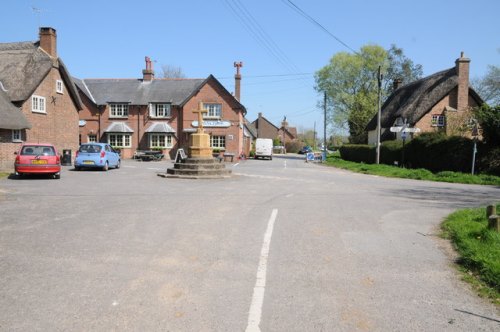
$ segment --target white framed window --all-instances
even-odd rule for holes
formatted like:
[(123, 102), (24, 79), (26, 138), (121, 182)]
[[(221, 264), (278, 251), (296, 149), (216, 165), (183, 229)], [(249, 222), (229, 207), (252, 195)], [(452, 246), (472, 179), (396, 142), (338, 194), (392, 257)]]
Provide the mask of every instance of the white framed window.
[(62, 94), (63, 94), (64, 90), (64, 88), (63, 81), (61, 80), (56, 80), (56, 92)]
[(434, 114), (432, 115), (431, 124), (432, 126), (441, 127), (445, 126), (445, 117), (444, 115), (440, 115)]
[(108, 143), (114, 148), (127, 147), (131, 147), (131, 136), (130, 134), (112, 133), (113, 134), (108, 134)]
[(45, 97), (44, 97), (33, 95), (32, 98), (32, 112), (42, 113), (46, 113), (46, 101)]
[(152, 103), (149, 105), (150, 111), (150, 117), (157, 118), (167, 118), (171, 117), (171, 106), (170, 104), (160, 103)]
[(150, 148), (172, 148), (173, 146), (173, 139), (172, 135), (168, 134), (150, 134)]
[(213, 135), (215, 136), (210, 136), (210, 144), (212, 148), (216, 148), (223, 149), (225, 148), (225, 136), (217, 136)]
[(12, 142), (22, 142), (22, 131), (20, 130), (12, 130)]
[(204, 114), (203, 118), (221, 118), (222, 114), (222, 104), (210, 103), (212, 104), (204, 104), (204, 108), (209, 112), (205, 113)]
[(127, 118), (128, 116), (128, 104), (110, 104), (110, 117), (117, 118)]
[(95, 135), (89, 134), (88, 137), (88, 143), (90, 143), (97, 142), (97, 135)]

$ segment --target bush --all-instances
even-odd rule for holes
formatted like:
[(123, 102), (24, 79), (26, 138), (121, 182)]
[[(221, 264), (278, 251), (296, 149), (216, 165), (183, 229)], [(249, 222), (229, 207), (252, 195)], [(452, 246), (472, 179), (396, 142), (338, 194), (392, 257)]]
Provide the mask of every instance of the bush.
[(303, 143), (296, 141), (292, 141), (290, 142), (286, 142), (285, 147), (286, 151), (289, 153), (295, 153), (299, 152), (302, 147), (303, 147)]
[(446, 171), (471, 172), (473, 141), (465, 137), (455, 136), (447, 137), (445, 134), (436, 132), (437, 133), (424, 133), (418, 136), (409, 142), (405, 148), (405, 164), (410, 165), (411, 168), (424, 168), (434, 172)]
[(402, 148), (403, 146), (402, 141), (398, 141), (394, 140), (395, 141), (386, 141), (381, 144), (380, 159), (380, 163), (390, 165), (394, 165), (397, 160), (399, 166), (402, 164)]
[(493, 148), (485, 146), (480, 146), (479, 152), (477, 158), (478, 159), (477, 166), (479, 171), (483, 173), (491, 174), (493, 175), (500, 176), (500, 147)]
[(374, 146), (370, 145), (362, 145), (346, 144), (339, 148), (340, 154), (342, 159), (349, 161), (357, 162), (361, 162), (371, 164), (375, 162), (376, 158), (376, 150)]

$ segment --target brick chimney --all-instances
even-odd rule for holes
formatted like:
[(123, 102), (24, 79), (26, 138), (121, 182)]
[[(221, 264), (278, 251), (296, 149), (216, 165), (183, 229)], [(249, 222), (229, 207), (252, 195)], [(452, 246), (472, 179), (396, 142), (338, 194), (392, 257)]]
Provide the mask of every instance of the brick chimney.
[(146, 67), (142, 72), (143, 74), (143, 81), (152, 81), (154, 78), (154, 72), (151, 59), (147, 56), (145, 57)]
[(57, 38), (56, 31), (54, 28), (48, 27), (40, 27), (39, 32), (39, 37), (40, 39), (39, 46), (52, 57), (57, 58)]
[(467, 109), (469, 105), (468, 104), (469, 80), (469, 69), (470, 59), (465, 57), (464, 56), (464, 52), (461, 52), (460, 58), (455, 61), (456, 67), (456, 72), (458, 77), (457, 96), (457, 103), (456, 107), (457, 111), (463, 111)]
[(234, 62), (234, 67), (235, 67), (237, 71), (235, 75), (235, 97), (239, 102), (240, 100), (240, 95), (241, 89), (240, 91), (241, 78), (240, 69), (243, 65), (243, 63), (241, 62)]

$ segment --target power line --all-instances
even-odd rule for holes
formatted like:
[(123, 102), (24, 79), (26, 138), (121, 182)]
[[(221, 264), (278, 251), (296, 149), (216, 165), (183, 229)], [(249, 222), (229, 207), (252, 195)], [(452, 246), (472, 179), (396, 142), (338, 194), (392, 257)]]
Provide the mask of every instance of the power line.
[(352, 48), (332, 33), (316, 20), (290, 0), (282, 0), (283, 3), (292, 9), (305, 18), (310, 22), (317, 26), (326, 33), (332, 37), (348, 49), (355, 53), (359, 55), (357, 51)]

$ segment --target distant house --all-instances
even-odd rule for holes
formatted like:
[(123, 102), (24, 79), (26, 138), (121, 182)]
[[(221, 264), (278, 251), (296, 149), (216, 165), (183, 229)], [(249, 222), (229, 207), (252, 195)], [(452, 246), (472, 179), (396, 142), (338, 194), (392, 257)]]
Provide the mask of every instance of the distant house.
[(197, 115), (191, 111), (198, 109), (200, 101), (207, 111), (204, 115), (203, 128), (210, 136), (211, 147), (239, 156), (244, 150), (244, 123), (245, 107), (212, 75), (204, 79), (155, 79), (151, 60), (146, 56), (146, 67), (143, 71), (143, 79), (91, 79), (75, 80), (79, 89), (84, 108), (80, 115), (81, 124), (80, 133), (80, 142), (104, 141), (121, 150), (122, 158), (131, 158), (137, 150), (160, 150), (172, 157), (178, 148), (189, 149), (189, 136), (198, 129)]
[(297, 133), (296, 128), (287, 126), (289, 125), (285, 117), (282, 123), (280, 129), (272, 123), (263, 116), (262, 113), (258, 113), (258, 118), (251, 123), (256, 128), (258, 138), (263, 138), (278, 139), (283, 145), (297, 138)]
[(14, 153), (23, 141), (36, 142), (46, 142), (54, 144), (59, 150), (66, 149), (76, 150), (78, 146), (78, 132), (79, 120), (78, 111), (83, 108), (78, 93), (69, 73), (63, 62), (57, 55), (57, 38), (55, 29), (48, 27), (41, 27), (39, 33), (40, 40), (35, 42), (0, 43), (0, 168), (8, 169), (13, 167)]
[[(453, 134), (453, 123), (472, 108), (482, 104), (483, 102), (479, 95), (469, 85), (469, 67), (470, 59), (464, 57), (462, 53), (460, 58), (455, 61), (455, 66), (449, 69), (441, 71), (401, 87), (399, 87), (399, 81), (395, 81), (395, 90), (383, 104), (381, 112), (381, 140), (401, 139), (401, 134), (390, 132), (390, 127), (401, 126), (406, 123), (408, 127), (418, 128), (422, 132), (442, 131), (448, 134)], [(369, 144), (377, 144), (377, 115), (371, 119), (367, 126)]]

